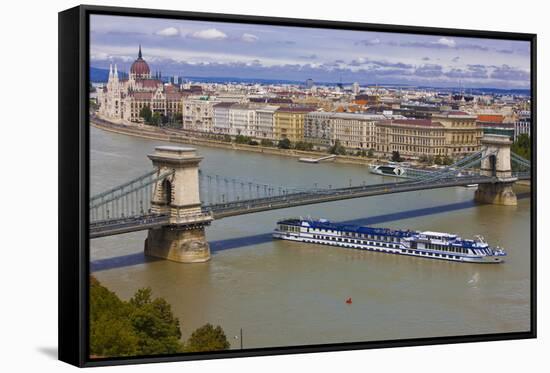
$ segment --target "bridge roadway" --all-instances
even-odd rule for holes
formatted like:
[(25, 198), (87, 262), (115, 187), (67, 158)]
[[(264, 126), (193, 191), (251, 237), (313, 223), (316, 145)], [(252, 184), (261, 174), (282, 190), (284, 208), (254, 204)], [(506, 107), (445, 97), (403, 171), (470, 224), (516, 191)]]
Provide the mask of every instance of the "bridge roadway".
[[(446, 178), (424, 181), (415, 180), (330, 189), (326, 189), (291, 193), (285, 195), (215, 204), (204, 206), (202, 211), (209, 212), (216, 219), (277, 209), (356, 198), (431, 189), (443, 188), (496, 182), (497, 178), (477, 175)], [(91, 239), (107, 236), (133, 232), (168, 225), (169, 220), (167, 215), (147, 215), (91, 222), (89, 233)], [(530, 179), (530, 174), (517, 174), (517, 179), (522, 180)]]

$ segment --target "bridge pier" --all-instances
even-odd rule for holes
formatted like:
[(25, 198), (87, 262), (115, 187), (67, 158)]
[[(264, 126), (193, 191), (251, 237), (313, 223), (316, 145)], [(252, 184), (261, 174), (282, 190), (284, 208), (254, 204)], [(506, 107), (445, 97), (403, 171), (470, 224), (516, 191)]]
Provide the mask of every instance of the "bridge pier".
[(477, 189), (474, 196), (475, 201), (480, 203), (513, 206), (517, 205), (517, 197), (512, 188), (514, 181), (507, 183), (503, 182), (487, 184), (480, 184)]
[(195, 149), (182, 147), (168, 146), (160, 146), (155, 148), (155, 152), (147, 156), (152, 160), (154, 166), (158, 168), (160, 173), (173, 171), (173, 174), (164, 179), (158, 181), (154, 186), (151, 213), (167, 215), (169, 223), (159, 228), (149, 229), (144, 249), (146, 255), (183, 263), (192, 263), (205, 262), (210, 259), (210, 248), (206, 239), (204, 227), (210, 224), (213, 219), (210, 214), (202, 212), (199, 191), (199, 164), (202, 158), (196, 155)]
[(197, 226), (196, 228), (188, 227), (172, 227), (168, 226), (155, 229), (150, 229), (146, 238), (144, 251), (146, 255), (169, 260), (181, 263), (196, 263), (205, 262), (211, 259), (209, 245), (206, 239), (204, 226)]
[(517, 178), (512, 177), (511, 160), (510, 150), (512, 143), (508, 136), (500, 135), (485, 135), (481, 141), (484, 148), (482, 153), (481, 170), (481, 175), (495, 178), (494, 183), (483, 184), (479, 184), (474, 196), (475, 202), (511, 206), (517, 205), (517, 198), (512, 187)]

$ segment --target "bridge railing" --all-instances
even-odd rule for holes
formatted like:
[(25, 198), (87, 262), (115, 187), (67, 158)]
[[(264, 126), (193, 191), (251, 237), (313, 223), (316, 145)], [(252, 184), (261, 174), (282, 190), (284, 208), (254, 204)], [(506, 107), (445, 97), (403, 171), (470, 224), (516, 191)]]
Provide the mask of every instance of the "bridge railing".
[(219, 175), (206, 174), (200, 170), (199, 176), (200, 196), (203, 205), (208, 205), (255, 199), (267, 198), (286, 195), (290, 193), (306, 190), (308, 188), (302, 188), (276, 185), (267, 183), (263, 183), (255, 181)]
[(511, 152), (511, 158), (512, 162), (518, 163), (523, 165), (529, 168), (531, 168), (531, 162), (528, 160), (520, 156), (513, 152)]
[(151, 210), (151, 203), (153, 191), (153, 187), (155, 183), (173, 174), (173, 170), (161, 172), (157, 169), (146, 173), (125, 183), (94, 196), (90, 200), (90, 221), (94, 222), (121, 219), (142, 216), (150, 214)]

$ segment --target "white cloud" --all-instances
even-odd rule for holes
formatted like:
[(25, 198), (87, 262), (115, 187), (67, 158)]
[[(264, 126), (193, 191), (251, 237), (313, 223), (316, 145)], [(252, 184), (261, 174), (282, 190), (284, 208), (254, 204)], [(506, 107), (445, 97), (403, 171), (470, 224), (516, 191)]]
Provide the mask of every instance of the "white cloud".
[(210, 29), (209, 29), (193, 32), (192, 37), (200, 39), (211, 40), (222, 40), (227, 38), (227, 35), (221, 31), (218, 30), (214, 28)]
[(251, 43), (256, 42), (259, 38), (258, 36), (251, 34), (247, 33), (243, 33), (245, 34), (242, 34), (241, 39), (242, 41)]
[(89, 59), (98, 61), (107, 60), (110, 58), (110, 55), (104, 52), (92, 52)]
[(456, 44), (454, 40), (443, 37), (442, 37), (435, 43), (442, 45), (452, 48), (456, 46)]
[(156, 32), (155, 34), (161, 36), (169, 36), (167, 37), (177, 36), (179, 35), (179, 31), (177, 28), (173, 27), (169, 27), (165, 28)]

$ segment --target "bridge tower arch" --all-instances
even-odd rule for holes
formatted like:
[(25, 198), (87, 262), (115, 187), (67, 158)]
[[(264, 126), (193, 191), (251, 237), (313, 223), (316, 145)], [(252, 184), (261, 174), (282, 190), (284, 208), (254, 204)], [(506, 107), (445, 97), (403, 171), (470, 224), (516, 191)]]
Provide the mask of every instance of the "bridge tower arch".
[(172, 172), (170, 176), (156, 182), (153, 188), (153, 193), (151, 203), (151, 212), (168, 216), (168, 224), (159, 228), (149, 229), (147, 238), (145, 242), (145, 254), (151, 256), (183, 263), (191, 263), (204, 262), (210, 260), (210, 251), (205, 234), (205, 226), (209, 225), (213, 218), (210, 214), (202, 212), (199, 190), (199, 164), (202, 159), (196, 152), (194, 148), (171, 146), (160, 146), (155, 148), (155, 152), (148, 155), (155, 167), (159, 169), (159, 173)]
[(486, 203), (502, 205), (517, 205), (517, 198), (512, 188), (513, 184), (518, 178), (512, 177), (511, 158), (511, 148), (512, 142), (507, 135), (486, 135), (481, 139), (482, 147), (481, 175), (493, 178), (494, 182), (490, 183), (479, 184), (478, 188), (475, 193), (475, 201), (482, 203)]

